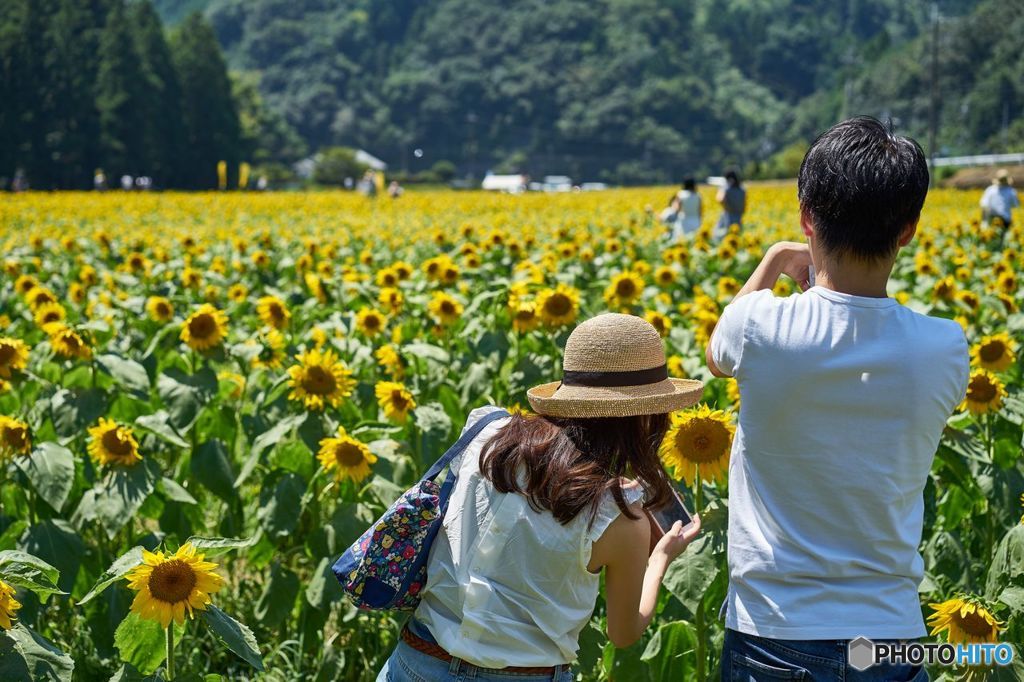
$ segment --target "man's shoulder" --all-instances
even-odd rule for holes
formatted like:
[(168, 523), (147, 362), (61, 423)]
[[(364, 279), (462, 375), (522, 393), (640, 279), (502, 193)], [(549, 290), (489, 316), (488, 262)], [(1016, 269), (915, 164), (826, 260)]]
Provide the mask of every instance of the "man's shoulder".
[(948, 349), (956, 349), (967, 344), (965, 332), (958, 322), (954, 320), (932, 316), (912, 310), (901, 305), (901, 313), (906, 321), (908, 333), (923, 344)]

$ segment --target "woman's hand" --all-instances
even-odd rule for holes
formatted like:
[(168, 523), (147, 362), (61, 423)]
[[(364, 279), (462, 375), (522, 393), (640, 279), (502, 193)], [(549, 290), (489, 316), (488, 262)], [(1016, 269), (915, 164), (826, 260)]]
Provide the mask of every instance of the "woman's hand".
[(671, 528), (661, 537), (655, 546), (651, 556), (651, 560), (663, 561), (666, 567), (675, 559), (684, 552), (686, 548), (696, 537), (700, 533), (701, 525), (699, 516), (694, 516), (692, 524), (684, 531), (681, 521), (676, 521)]

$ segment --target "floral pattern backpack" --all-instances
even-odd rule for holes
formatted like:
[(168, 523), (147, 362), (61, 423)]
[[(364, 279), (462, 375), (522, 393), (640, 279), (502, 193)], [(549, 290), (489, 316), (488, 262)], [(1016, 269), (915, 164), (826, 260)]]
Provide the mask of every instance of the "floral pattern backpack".
[(439, 458), (418, 483), (398, 498), (391, 506), (335, 563), (332, 570), (342, 586), (344, 592), (360, 609), (413, 611), (417, 607), (427, 576), (426, 566), (430, 548), (440, 528), (456, 479), (455, 473), (450, 470), (440, 486), (435, 480), (484, 428), (495, 420), (510, 416), (505, 410), (497, 410), (486, 415), (473, 424), (443, 456)]

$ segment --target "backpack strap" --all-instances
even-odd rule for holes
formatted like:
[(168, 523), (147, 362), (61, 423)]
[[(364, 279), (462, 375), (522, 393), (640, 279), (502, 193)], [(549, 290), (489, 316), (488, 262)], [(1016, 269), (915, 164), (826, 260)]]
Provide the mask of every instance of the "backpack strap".
[(503, 409), (493, 411), (482, 417), (464, 432), (461, 436), (431, 467), (420, 481), (434, 480), (443, 470), (449, 466), (454, 458), (463, 452), (468, 445), (480, 434), (485, 427), (498, 419), (509, 417), (509, 413)]

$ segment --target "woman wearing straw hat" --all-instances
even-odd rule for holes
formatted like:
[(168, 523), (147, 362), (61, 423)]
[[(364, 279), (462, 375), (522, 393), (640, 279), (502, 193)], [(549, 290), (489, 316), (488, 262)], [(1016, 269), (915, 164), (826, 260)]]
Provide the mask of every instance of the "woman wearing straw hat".
[[(653, 617), (661, 581), (668, 566), (699, 532), (699, 518), (684, 531), (678, 522), (659, 539), (652, 537), (652, 525), (644, 512), (665, 506), (673, 492), (657, 453), (668, 426), (668, 413), (693, 405), (702, 395), (702, 382), (668, 378), (663, 343), (655, 328), (639, 317), (606, 313), (578, 325), (565, 344), (562, 381), (536, 386), (527, 393), (536, 415), (515, 415), (490, 423), (451, 466), (458, 479), (440, 530), (431, 548), (422, 600), (377, 680), (450, 680), (474, 677), (478, 680), (572, 680), (579, 636), (595, 608), (602, 571), (605, 575), (608, 636), (615, 645), (627, 646), (639, 639)], [(496, 408), (487, 406), (471, 412), (466, 428)]]

